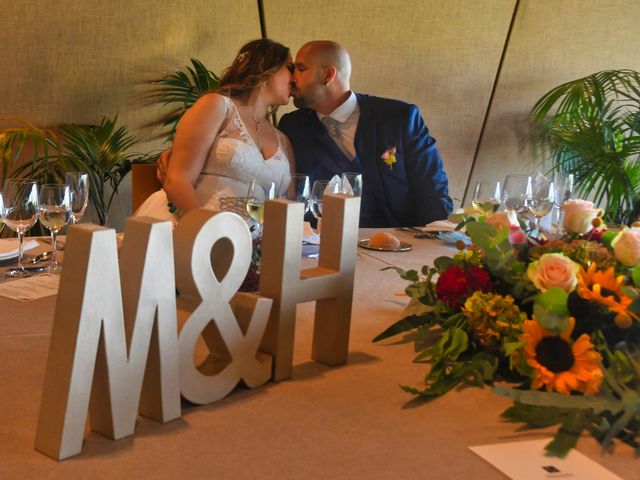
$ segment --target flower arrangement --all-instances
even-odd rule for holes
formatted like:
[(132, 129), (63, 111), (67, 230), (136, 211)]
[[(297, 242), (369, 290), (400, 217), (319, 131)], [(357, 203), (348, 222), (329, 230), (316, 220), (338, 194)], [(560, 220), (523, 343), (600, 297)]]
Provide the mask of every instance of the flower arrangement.
[(583, 431), (589, 432), (609, 451), (615, 438), (630, 445), (640, 456), (640, 270), (640, 228), (626, 228), (618, 233), (606, 232), (592, 204), (572, 202), (565, 211), (565, 237), (551, 241), (530, 239), (505, 211), (488, 218), (465, 218), (466, 231), (473, 243), (469, 248), (462, 246), (453, 257), (440, 257), (420, 271), (395, 269), (410, 283), (405, 292), (411, 299), (401, 318), (373, 340), (377, 341), (415, 329), (416, 360), (430, 365), (421, 388), (402, 386), (406, 392), (426, 398), (434, 398), (460, 386), (482, 386), (506, 381), (493, 389), (496, 393), (514, 399), (514, 404), (502, 414), (508, 421), (524, 423), (528, 429), (559, 425), (556, 437), (546, 448), (551, 455), (564, 456), (576, 443)]

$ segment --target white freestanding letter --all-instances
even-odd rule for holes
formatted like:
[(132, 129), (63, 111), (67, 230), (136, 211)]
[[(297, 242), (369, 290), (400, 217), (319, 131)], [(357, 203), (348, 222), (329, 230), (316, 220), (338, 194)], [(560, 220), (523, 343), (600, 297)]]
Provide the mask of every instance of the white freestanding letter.
[[(272, 357), (258, 351), (266, 327), (272, 300), (247, 293), (236, 293), (243, 281), (249, 268), (252, 251), (251, 235), (245, 222), (236, 214), (225, 212), (216, 215), (211, 211), (199, 209), (188, 212), (180, 221), (175, 232), (176, 279), (179, 292), (178, 305), (179, 322), (182, 326), (179, 337), (181, 392), (183, 396), (194, 403), (201, 404), (211, 403), (224, 397), (242, 380), (251, 389), (268, 382), (271, 375)], [(201, 334), (209, 351), (207, 359), (200, 365), (195, 365), (193, 352), (197, 339)]]
[(122, 295), (115, 234), (113, 230), (89, 224), (72, 226), (69, 230), (64, 266), (56, 307), (36, 439), (36, 449), (56, 459), (63, 459), (80, 453), (88, 407), (91, 409), (90, 421), (91, 429), (116, 440), (133, 433), (139, 406), (140, 412), (164, 423), (180, 416), (175, 288), (171, 223), (142, 218), (128, 219), (121, 260)]
[(270, 201), (266, 204), (260, 293), (274, 300), (263, 347), (274, 356), (273, 380), (279, 380), (290, 377), (292, 372), (296, 306), (300, 302), (316, 300), (312, 354), (313, 359), (331, 366), (343, 364), (347, 361), (360, 202), (360, 198), (341, 195), (324, 195), (322, 234), (318, 267), (301, 271), (302, 228), (304, 205), (283, 200)]

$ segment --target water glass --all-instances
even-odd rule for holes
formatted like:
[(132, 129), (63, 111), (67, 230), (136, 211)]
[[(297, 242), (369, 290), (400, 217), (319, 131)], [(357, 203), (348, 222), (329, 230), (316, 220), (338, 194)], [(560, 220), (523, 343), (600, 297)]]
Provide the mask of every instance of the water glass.
[(41, 186), (40, 191), (40, 203), (38, 212), (38, 216), (41, 224), (45, 226), (51, 233), (52, 247), (52, 261), (47, 270), (51, 273), (56, 274), (61, 271), (61, 267), (57, 260), (57, 254), (56, 241), (59, 231), (68, 223), (72, 216), (71, 209), (71, 200), (70, 189), (68, 185), (46, 184)]
[(553, 179), (555, 187), (555, 198), (553, 222), (557, 229), (562, 223), (562, 219), (563, 213), (561, 208), (564, 202), (572, 198), (574, 189), (574, 174), (559, 172), (555, 172)]
[(5, 183), (3, 194), (4, 212), (3, 216), (5, 224), (12, 230), (18, 234), (19, 244), (18, 266), (4, 275), (14, 278), (22, 278), (32, 275), (22, 266), (24, 234), (35, 225), (38, 217), (38, 190), (35, 182), (23, 179), (8, 179)]
[(75, 172), (67, 172), (66, 177), (66, 183), (69, 187), (70, 199), (71, 216), (70, 220), (72, 224), (78, 223), (83, 215), (88, 204), (89, 188), (89, 178), (87, 173)]
[(286, 194), (286, 199), (293, 201), (304, 203), (305, 207), (305, 213), (309, 209), (310, 189), (310, 185), (309, 176), (302, 174), (292, 174), (291, 179)]
[(502, 199), (505, 209), (513, 211), (520, 216), (528, 212), (528, 200), (531, 196), (533, 191), (532, 186), (532, 181), (531, 176), (518, 174), (509, 174), (506, 177), (502, 194)]
[(362, 174), (354, 172), (344, 172), (341, 177), (341, 189), (340, 193), (351, 195), (358, 197), (362, 196)]
[(336, 182), (332, 182), (328, 180), (316, 180), (313, 185), (311, 193), (310, 203), (311, 211), (314, 216), (317, 220), (320, 220), (322, 216), (322, 212), (323, 198), (325, 193), (332, 193), (336, 194), (341, 192), (341, 187)]
[(489, 181), (479, 180), (476, 184), (473, 195), (472, 205), (479, 214), (487, 216), (491, 215), (497, 211), (501, 202), (501, 185), (499, 181)]

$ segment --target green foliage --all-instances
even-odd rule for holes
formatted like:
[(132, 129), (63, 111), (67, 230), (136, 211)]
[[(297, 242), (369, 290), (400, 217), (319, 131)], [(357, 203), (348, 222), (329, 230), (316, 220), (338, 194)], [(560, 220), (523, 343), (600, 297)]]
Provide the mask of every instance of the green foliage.
[(10, 176), (12, 170), (18, 163), (26, 147), (32, 149), (32, 162), (36, 162), (41, 157), (49, 157), (50, 151), (57, 151), (58, 147), (58, 139), (57, 135), (53, 130), (47, 129), (42, 129), (37, 127), (27, 120), (15, 117), (0, 116), (0, 121), (7, 121), (19, 124), (19, 127), (7, 128), (0, 129), (0, 164), (1, 166), (0, 191), (4, 185), (4, 181)]
[[(148, 156), (126, 153), (138, 141), (129, 134), (126, 125), (116, 128), (117, 116), (112, 119), (103, 118), (98, 125), (64, 125), (60, 127), (61, 131), (59, 144), (51, 143), (57, 153), (39, 156), (32, 161), (19, 166), (11, 175), (20, 176), (27, 176), (40, 183), (64, 183), (66, 171), (79, 171), (89, 174), (90, 188), (90, 200), (96, 211), (100, 224), (107, 225), (109, 210), (121, 182), (131, 169), (131, 162), (144, 162)], [(105, 189), (107, 183), (112, 188), (110, 193)]]
[(184, 113), (205, 93), (216, 90), (220, 79), (201, 62), (192, 58), (190, 66), (186, 66), (186, 72), (179, 70), (154, 82), (154, 87), (149, 95), (151, 100), (166, 105), (173, 105), (173, 109), (156, 123), (168, 128), (167, 137), (169, 141), (173, 139), (178, 122)]
[(623, 346), (613, 351), (608, 349), (602, 335), (595, 334), (595, 338), (604, 354), (606, 365), (604, 382), (599, 395), (564, 395), (555, 393), (494, 387), (494, 393), (513, 399), (516, 403), (501, 414), (511, 422), (524, 423), (526, 428), (544, 428), (554, 425), (560, 425), (555, 438), (546, 448), (550, 454), (563, 457), (574, 447), (582, 432), (588, 430), (601, 444), (604, 451), (611, 451), (615, 438), (631, 445), (640, 455), (640, 443), (638, 439), (640, 432), (640, 378), (639, 353)]
[(533, 312), (539, 324), (548, 330), (558, 334), (566, 331), (569, 326), (569, 313), (567, 305), (568, 294), (560, 288), (555, 287), (536, 295)]
[(532, 137), (542, 157), (553, 160), (553, 170), (575, 174), (577, 196), (586, 198), (592, 195), (596, 204), (604, 205), (606, 220), (617, 223), (628, 223), (640, 213), (640, 72), (629, 70), (607, 70), (562, 84), (545, 94), (534, 106), (530, 115), (534, 133)]

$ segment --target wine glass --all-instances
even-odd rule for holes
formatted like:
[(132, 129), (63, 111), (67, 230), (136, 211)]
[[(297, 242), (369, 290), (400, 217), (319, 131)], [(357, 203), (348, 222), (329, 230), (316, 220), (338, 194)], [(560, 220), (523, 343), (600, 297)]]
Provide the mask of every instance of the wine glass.
[(518, 174), (509, 174), (506, 177), (502, 194), (503, 203), (506, 209), (513, 211), (518, 215), (522, 215), (528, 212), (528, 199), (531, 198), (532, 192), (532, 180), (530, 176)]
[(56, 246), (56, 238), (59, 231), (65, 226), (72, 216), (71, 209), (71, 200), (70, 189), (68, 185), (49, 184), (41, 185), (40, 192), (40, 203), (38, 211), (38, 216), (41, 224), (51, 231), (52, 251), (52, 261), (47, 270), (51, 273), (59, 273), (62, 269), (56, 258), (57, 249)]
[(261, 235), (264, 213), (264, 204), (266, 200), (274, 199), (276, 196), (276, 183), (272, 181), (262, 185), (255, 179), (252, 179), (249, 185), (246, 201), (246, 207), (248, 214), (258, 223), (258, 236)]
[(328, 180), (316, 180), (313, 185), (311, 193), (310, 204), (312, 215), (318, 220), (320, 220), (322, 216), (322, 212), (323, 198), (325, 193), (340, 193), (341, 187), (337, 182), (332, 182)]
[(557, 229), (562, 223), (562, 219), (563, 213), (561, 208), (564, 202), (571, 199), (574, 187), (574, 174), (559, 172), (555, 172), (554, 175), (553, 180), (555, 187), (555, 197), (553, 222)]
[(66, 172), (66, 183), (69, 187), (71, 215), (70, 222), (74, 224), (79, 222), (84, 213), (88, 203), (89, 185), (88, 173), (76, 172)]
[(344, 172), (341, 177), (341, 193), (351, 195), (358, 197), (362, 196), (362, 174), (354, 172)]
[(487, 216), (491, 215), (497, 211), (501, 202), (501, 185), (499, 181), (490, 181), (478, 180), (474, 190), (472, 205), (479, 214)]
[(298, 202), (304, 203), (305, 207), (304, 211), (306, 212), (309, 208), (310, 188), (309, 176), (302, 174), (291, 174), (291, 179), (286, 194), (286, 199)]
[(23, 179), (8, 179), (5, 183), (3, 194), (4, 206), (4, 221), (7, 226), (18, 234), (19, 244), (18, 266), (4, 275), (14, 278), (22, 278), (32, 275), (22, 266), (24, 233), (34, 226), (37, 220), (38, 208), (38, 193), (37, 186), (35, 182)]
[(534, 218), (535, 231), (539, 233), (539, 221), (551, 211), (555, 202), (555, 187), (553, 182), (543, 177), (543, 178), (535, 182), (532, 190), (528, 197), (527, 207)]

